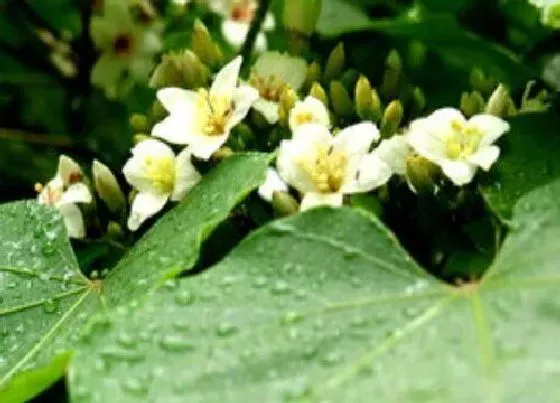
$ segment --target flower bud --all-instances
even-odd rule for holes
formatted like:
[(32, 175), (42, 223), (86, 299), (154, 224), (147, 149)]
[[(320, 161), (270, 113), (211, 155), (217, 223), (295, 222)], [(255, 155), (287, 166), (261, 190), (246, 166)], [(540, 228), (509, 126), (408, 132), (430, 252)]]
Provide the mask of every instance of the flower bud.
[(416, 154), (412, 154), (407, 157), (407, 171), (406, 175), (409, 186), (415, 193), (424, 194), (435, 194), (439, 188), (436, 183), (436, 179), (439, 172), (439, 167), (425, 158)]
[(296, 92), (290, 87), (286, 87), (283, 91), (280, 97), (279, 108), (279, 121), (282, 126), (287, 127), (288, 123), (289, 115), (290, 112), (293, 108), (298, 99)]
[(381, 118), (383, 113), (381, 100), (377, 91), (374, 87), (371, 92), (372, 102), (372, 107), (371, 111), (372, 111), (371, 121), (375, 122), (376, 124)]
[(339, 77), (344, 69), (345, 63), (345, 56), (344, 47), (343, 43), (339, 43), (331, 52), (328, 58), (324, 74), (324, 81), (328, 82)]
[(389, 54), (386, 61), (386, 69), (383, 76), (381, 87), (381, 93), (387, 98), (395, 98), (398, 94), (402, 72), (402, 62), (399, 54), (396, 50), (392, 50)]
[(133, 142), (135, 145), (138, 144), (143, 141), (151, 138), (152, 137), (144, 133), (138, 133), (134, 135)]
[(336, 114), (341, 117), (347, 117), (351, 116), (354, 112), (354, 106), (351, 97), (346, 89), (340, 81), (331, 81), (329, 91), (332, 107), (335, 113)]
[(212, 159), (216, 161), (220, 161), (233, 155), (234, 153), (230, 147), (224, 146), (219, 149), (212, 155)]
[(421, 88), (417, 87), (415, 87), (412, 93), (412, 106), (411, 115), (416, 116), (417, 116), (422, 112), (426, 105), (426, 100), (425, 95)]
[(366, 76), (361, 76), (358, 80), (355, 89), (355, 103), (356, 111), (359, 117), (363, 120), (371, 120), (373, 102), (371, 85), (369, 81)]
[(123, 237), (124, 233), (122, 226), (118, 223), (113, 221), (109, 221), (107, 225), (107, 236), (111, 239), (118, 239)]
[(325, 91), (319, 82), (314, 82), (312, 85), (309, 95), (321, 101), (326, 106), (324, 107), (328, 107), (328, 99), (327, 95)]
[(107, 166), (94, 159), (92, 166), (92, 171), (95, 188), (100, 198), (107, 206), (111, 212), (115, 213), (121, 210), (125, 207), (125, 197), (120, 187), (116, 178)]
[(275, 214), (280, 217), (284, 217), (289, 216), (295, 214), (299, 211), (299, 204), (292, 195), (286, 192), (275, 191), (273, 194), (272, 204)]
[(415, 40), (409, 42), (407, 57), (407, 61), (409, 66), (414, 69), (418, 69), (422, 67), (426, 59), (426, 46), (422, 42)]
[(390, 137), (395, 134), (399, 127), (401, 123), (404, 116), (404, 109), (401, 101), (397, 100), (392, 100), (386, 108), (381, 121), (381, 133), (382, 137), (386, 138)]
[(461, 95), (460, 108), (462, 112), (466, 117), (470, 117), (477, 114), (481, 113), (483, 111), (485, 103), (483, 98), (481, 94), (477, 91), (470, 92), (472, 93), (465, 92)]
[(200, 59), (204, 63), (212, 68), (218, 67), (223, 62), (223, 55), (219, 46), (213, 40), (206, 26), (198, 19), (194, 22), (192, 37), (192, 43), (191, 47), (194, 52)]
[(477, 68), (473, 68), (470, 75), (470, 83), (473, 89), (479, 92), (483, 95), (490, 94), (497, 85), (496, 81), (492, 77), (487, 77), (481, 69)]
[(131, 128), (136, 132), (143, 132), (147, 131), (148, 127), (148, 119), (145, 115), (136, 113), (130, 117), (129, 122)]
[(312, 62), (312, 63), (308, 65), (305, 83), (305, 88), (310, 88), (314, 82), (317, 82), (321, 80), (322, 73), (320, 64), (316, 62)]
[(288, 29), (302, 34), (309, 37), (314, 31), (321, 11), (322, 0), (284, 0), (283, 21), (284, 26)]
[(208, 83), (210, 75), (209, 69), (203, 64), (195, 53), (187, 49), (183, 54), (173, 53), (163, 55), (162, 60), (155, 70), (149, 83), (152, 88), (179, 87), (190, 89), (195, 89), (205, 87)]
[(493, 115), (499, 117), (507, 117), (509, 106), (509, 101), (510, 99), (509, 92), (503, 84), (499, 84), (497, 88), (493, 91), (487, 103), (484, 111), (486, 114)]

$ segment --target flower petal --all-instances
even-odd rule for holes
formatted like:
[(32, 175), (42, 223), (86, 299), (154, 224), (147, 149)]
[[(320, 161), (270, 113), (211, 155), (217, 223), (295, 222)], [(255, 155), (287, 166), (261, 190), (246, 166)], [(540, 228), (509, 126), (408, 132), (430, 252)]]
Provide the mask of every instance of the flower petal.
[(198, 130), (194, 116), (191, 116), (191, 119), (187, 119), (183, 116), (172, 114), (153, 127), (151, 135), (163, 139), (173, 144), (183, 145), (188, 144), (187, 134)]
[(260, 98), (253, 103), (253, 108), (263, 115), (267, 122), (272, 125), (278, 122), (279, 118), (279, 106), (276, 102), (261, 98)]
[(258, 193), (261, 198), (266, 201), (270, 203), (272, 202), (274, 192), (287, 192), (288, 188), (285, 182), (281, 179), (276, 170), (272, 168), (268, 168), (265, 181), (258, 189)]
[(133, 155), (125, 164), (123, 171), (126, 180), (135, 188), (141, 192), (145, 192), (160, 193), (155, 186), (153, 181), (148, 174), (146, 164), (146, 159), (151, 158), (176, 158), (171, 148), (165, 144), (155, 139), (147, 139), (137, 144), (132, 150)]
[(69, 157), (65, 155), (61, 155), (59, 158), (59, 162), (57, 171), (57, 175), (61, 178), (64, 185), (67, 185), (76, 180), (76, 179), (81, 180), (82, 172), (81, 167), (73, 160)]
[(297, 92), (302, 87), (305, 81), (307, 72), (307, 63), (303, 59), (275, 51), (271, 51), (262, 54), (258, 59), (253, 67), (253, 71), (257, 77), (265, 78), (270, 77), (275, 77), (288, 85)]
[(475, 115), (468, 122), (468, 126), (477, 129), (482, 135), (480, 147), (488, 146), (492, 144), (505, 133), (509, 131), (510, 127), (509, 123), (502, 119), (491, 115)]
[(303, 101), (297, 101), (294, 107), (290, 112), (289, 117), (289, 126), (292, 131), (294, 131), (299, 127), (305, 124), (315, 123), (316, 124), (320, 124), (326, 127), (330, 127), (330, 118), (328, 110), (321, 101), (311, 96), (307, 96)]
[(372, 153), (365, 156), (361, 159), (357, 173), (353, 179), (353, 180), (347, 183), (341, 188), (341, 192), (345, 194), (354, 193), (363, 193), (368, 192), (386, 183), (390, 179), (392, 172), (391, 167), (375, 154)]
[(91, 203), (92, 199), (91, 193), (87, 185), (83, 183), (76, 183), (69, 186), (66, 191), (62, 195), (59, 204)]
[(440, 165), (444, 173), (455, 185), (460, 186), (465, 185), (471, 182), (476, 172), (476, 167), (468, 163), (460, 161), (444, 160)]
[(58, 206), (59, 211), (60, 211), (64, 221), (69, 237), (77, 239), (81, 239), (85, 237), (85, 230), (82, 213), (77, 205), (73, 204), (63, 204)]
[(323, 206), (329, 206), (338, 207), (343, 204), (343, 193), (306, 193), (304, 196), (300, 206), (300, 210), (303, 211), (316, 207)]
[(237, 86), (242, 60), (242, 56), (238, 56), (230, 62), (218, 72), (212, 84), (210, 91), (210, 96), (223, 96), (232, 97), (234, 90)]
[(500, 153), (500, 148), (497, 146), (489, 146), (481, 149), (477, 152), (469, 157), (468, 157), (467, 161), (472, 164), (480, 166), (484, 171), (490, 170), (491, 166), (496, 162), (499, 157)]
[(380, 135), (376, 125), (370, 122), (365, 122), (357, 124), (348, 127), (339, 132), (334, 138), (333, 143), (334, 149), (343, 152), (350, 156), (356, 155), (360, 157), (368, 153), (370, 147), (373, 141), (377, 141), (379, 139)]
[(416, 128), (411, 127), (410, 131), (407, 133), (406, 137), (409, 144), (418, 154), (435, 163), (438, 164), (445, 158), (445, 143), (441, 137), (428, 130), (421, 129), (418, 125)]
[(175, 161), (175, 184), (171, 198), (172, 201), (181, 201), (187, 193), (202, 179), (200, 174), (193, 165), (191, 161), (191, 154), (190, 149), (186, 148), (178, 154)]
[(254, 102), (259, 99), (259, 94), (257, 90), (249, 86), (241, 86), (233, 91), (233, 99), (234, 109), (233, 113), (228, 122), (228, 130), (230, 130), (242, 121), (247, 115)]
[(276, 164), (278, 172), (282, 180), (283, 180), (301, 192), (310, 192), (315, 191), (315, 186), (308, 173), (301, 165), (301, 161), (309, 158), (309, 154), (314, 152), (312, 147), (312, 143), (304, 143), (291, 140), (283, 140), (279, 146)]
[(183, 115), (194, 115), (195, 113), (196, 104), (199, 99), (199, 94), (194, 91), (171, 87), (158, 90), (156, 94), (157, 98), (168, 112)]
[(217, 150), (225, 144), (229, 136), (229, 132), (219, 136), (209, 136), (192, 133), (187, 136), (187, 144), (189, 144), (189, 149), (192, 154), (193, 155), (204, 160), (208, 160)]
[(393, 172), (398, 175), (405, 175), (407, 169), (406, 160), (411, 150), (409, 145), (405, 136), (401, 135), (397, 135), (387, 139), (383, 140), (374, 151), (375, 154), (387, 164), (388, 164)]
[(320, 124), (310, 123), (298, 127), (293, 133), (292, 141), (299, 142), (311, 143), (316, 144), (321, 144), (330, 147), (332, 143), (333, 138), (328, 128)]
[(221, 30), (222, 34), (227, 42), (233, 47), (237, 49), (241, 48), (246, 38), (250, 28), (250, 26), (248, 23), (231, 20), (224, 20), (221, 25)]
[(163, 208), (168, 199), (168, 195), (156, 195), (158, 194), (140, 192), (136, 195), (132, 204), (131, 211), (127, 224), (128, 228), (132, 231), (136, 231), (144, 221), (153, 216)]

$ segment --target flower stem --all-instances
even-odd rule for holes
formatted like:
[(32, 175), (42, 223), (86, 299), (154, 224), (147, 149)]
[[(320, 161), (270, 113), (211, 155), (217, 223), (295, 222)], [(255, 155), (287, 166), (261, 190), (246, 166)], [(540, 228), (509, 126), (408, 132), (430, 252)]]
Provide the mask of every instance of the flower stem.
[(248, 66), (247, 62), (250, 58), (253, 52), (257, 37), (261, 29), (271, 4), (271, 0), (260, 0), (258, 9), (254, 18), (251, 24), (250, 29), (241, 50), (241, 55), (243, 56), (245, 68)]

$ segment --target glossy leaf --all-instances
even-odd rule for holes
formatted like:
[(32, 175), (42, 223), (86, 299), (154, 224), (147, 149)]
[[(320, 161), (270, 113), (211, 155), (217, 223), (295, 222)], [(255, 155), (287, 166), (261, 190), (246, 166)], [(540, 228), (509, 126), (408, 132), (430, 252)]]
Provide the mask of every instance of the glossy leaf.
[(540, 186), (544, 185), (560, 177), (560, 162), (557, 154), (560, 147), (560, 119), (554, 112), (543, 114), (533, 114), (517, 117), (511, 121), (511, 131), (500, 140), (502, 148), (501, 157), (482, 187), (482, 192), (492, 210), (505, 220), (509, 219), (514, 206), (521, 196)]
[[(315, 210), (270, 225), (254, 233), (217, 266), (198, 276), (181, 280), (157, 291), (143, 306), (133, 305), (94, 325), (71, 366), (70, 386), (72, 402), (235, 402), (326, 401), (349, 402), (384, 402), (501, 402), (552, 401), (556, 399), (559, 355), (555, 336), (560, 329), (560, 309), (557, 252), (560, 247), (560, 181), (525, 196), (515, 208), (515, 227), (495, 262), (482, 282), (452, 288), (425, 274), (398, 245), (393, 236), (372, 216), (356, 210)], [(121, 354), (106, 357), (107, 350)], [(124, 358), (132, 355), (138, 358), (132, 362)]]
[(507, 49), (482, 38), (460, 26), (452, 14), (438, 13), (425, 14), (421, 12), (410, 13), (393, 19), (371, 19), (357, 7), (347, 4), (340, 0), (326, 0), (317, 29), (320, 34), (327, 36), (336, 36), (348, 33), (364, 31), (378, 31), (393, 36), (417, 40), (445, 56), (447, 60), (468, 70), (475, 66), (504, 82), (522, 83), (531, 76), (531, 71), (524, 65), (516, 54)]
[[(192, 267), (196, 262), (201, 244), (213, 230), (246, 195), (262, 183), (269, 158), (267, 154), (248, 154), (231, 157), (206, 176), (199, 186), (192, 191), (181, 204), (159, 221), (122, 260), (105, 280), (90, 281), (81, 275), (61, 220), (56, 212), (30, 201), (0, 206), (0, 218), (3, 224), (0, 233), (0, 401), (19, 401), (15, 398), (33, 387), (33, 379), (48, 387), (46, 379), (55, 380), (61, 376), (64, 365), (49, 365), (52, 357), (73, 348), (85, 324), (93, 314), (124, 301), (128, 302), (144, 295), (161, 283)], [(48, 373), (28, 370), (48, 365), (54, 372)]]

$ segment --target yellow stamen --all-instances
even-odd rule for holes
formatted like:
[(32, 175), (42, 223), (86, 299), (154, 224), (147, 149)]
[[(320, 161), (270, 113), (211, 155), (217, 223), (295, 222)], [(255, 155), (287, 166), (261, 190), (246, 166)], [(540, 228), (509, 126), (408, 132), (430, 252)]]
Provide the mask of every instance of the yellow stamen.
[(144, 162), (145, 162), (147, 176), (149, 177), (156, 189), (162, 193), (171, 193), (173, 190), (175, 182), (175, 162), (173, 157), (161, 157), (157, 158), (153, 157), (147, 157)]
[(346, 175), (348, 161), (348, 157), (344, 152), (336, 151), (332, 148), (328, 148), (324, 146), (320, 146), (314, 155), (300, 161), (302, 168), (307, 172), (318, 191), (322, 193), (334, 193), (339, 191)]
[(446, 139), (445, 140), (445, 150), (447, 157), (454, 160), (465, 158), (473, 154), (478, 150), (482, 136), (481, 132), (475, 128), (466, 126), (461, 122), (455, 120), (451, 122), (451, 130)]
[(224, 134), (227, 129), (227, 125), (233, 112), (232, 101), (229, 97), (223, 96), (211, 96), (207, 89), (199, 89), (199, 99), (197, 105), (197, 109), (201, 124), (201, 131), (208, 136), (219, 136)]

